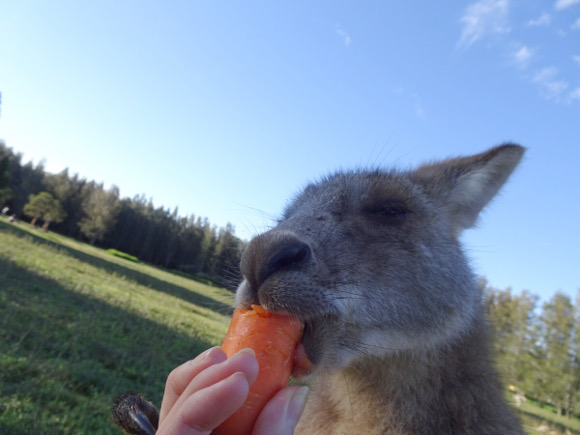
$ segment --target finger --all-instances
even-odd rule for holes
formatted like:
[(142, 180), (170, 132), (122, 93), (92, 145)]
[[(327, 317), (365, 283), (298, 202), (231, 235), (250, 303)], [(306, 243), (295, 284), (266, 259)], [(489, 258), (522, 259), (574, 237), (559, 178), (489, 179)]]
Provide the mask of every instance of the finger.
[(247, 380), (250, 385), (254, 382), (257, 377), (259, 370), (259, 365), (253, 350), (249, 349), (243, 349), (228, 359), (218, 364), (213, 365), (200, 372), (189, 384), (181, 396), (184, 400), (189, 396), (198, 391), (223, 380), (237, 372), (241, 372), (246, 376)]
[(181, 408), (180, 416), (184, 426), (200, 433), (209, 433), (241, 407), (247, 398), (250, 386), (244, 373), (237, 372), (225, 379), (195, 393), (186, 400)]
[(226, 360), (225, 352), (219, 347), (214, 347), (203, 352), (194, 359), (189, 361), (174, 369), (169, 375), (167, 379), (160, 413), (160, 422), (164, 419), (191, 382), (199, 373), (211, 366), (222, 362)]
[(301, 416), (304, 410), (309, 389), (308, 387), (288, 386), (279, 391), (267, 404), (261, 412), (254, 426), (252, 435), (269, 435), (273, 434), (282, 435), (292, 435)]
[[(171, 420), (174, 424), (181, 419), (181, 410), (187, 400), (198, 392), (215, 384), (222, 381), (236, 373), (241, 373), (245, 377), (247, 385), (251, 385), (257, 377), (259, 366), (253, 350), (249, 349), (244, 349), (222, 362), (208, 367), (197, 374), (190, 382), (183, 393), (174, 401), (171, 408), (167, 407), (163, 419), (159, 419), (162, 424), (165, 419)], [(213, 412), (208, 405), (200, 401), (200, 412)]]

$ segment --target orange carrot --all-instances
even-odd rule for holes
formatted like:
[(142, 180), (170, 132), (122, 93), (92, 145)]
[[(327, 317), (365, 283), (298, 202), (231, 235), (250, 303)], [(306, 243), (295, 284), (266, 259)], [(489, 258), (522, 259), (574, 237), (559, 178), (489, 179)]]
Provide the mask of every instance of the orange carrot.
[(259, 364), (259, 373), (255, 382), (251, 385), (248, 397), (243, 406), (217, 428), (213, 433), (224, 435), (237, 435), (250, 434), (256, 420), (266, 403), (282, 388), (287, 385), (291, 374), (295, 349), (302, 335), (303, 324), (297, 319), (293, 317), (269, 312), (259, 305), (253, 305), (251, 310), (235, 309), (234, 313), (222, 347), (227, 356), (230, 357), (243, 348), (251, 348), (255, 351)]

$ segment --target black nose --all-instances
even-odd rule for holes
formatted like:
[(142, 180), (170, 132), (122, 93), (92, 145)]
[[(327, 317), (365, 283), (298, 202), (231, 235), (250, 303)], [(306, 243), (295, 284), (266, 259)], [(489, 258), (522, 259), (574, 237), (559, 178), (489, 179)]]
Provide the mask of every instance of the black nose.
[(295, 235), (284, 232), (268, 232), (253, 239), (248, 246), (242, 257), (241, 264), (241, 271), (250, 284), (256, 292), (264, 282), (270, 277), (282, 271), (299, 269), (310, 261), (312, 254), (309, 245), (298, 239)]
[(286, 269), (291, 269), (299, 267), (303, 261), (308, 260), (310, 253), (310, 249), (308, 245), (297, 240), (295, 240), (282, 245), (274, 252), (272, 254), (268, 262), (266, 272), (263, 280), (267, 279), (270, 276), (279, 271)]

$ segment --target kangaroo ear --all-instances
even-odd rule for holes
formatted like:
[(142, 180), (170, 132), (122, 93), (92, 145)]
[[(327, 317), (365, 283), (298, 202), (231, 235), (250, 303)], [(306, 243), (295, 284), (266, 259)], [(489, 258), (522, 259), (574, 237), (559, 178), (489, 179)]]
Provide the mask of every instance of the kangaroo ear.
[(413, 174), (413, 178), (422, 184), (427, 191), (438, 200), (443, 201), (443, 205), (448, 212), (455, 234), (459, 235), (462, 231), (474, 225), (480, 212), (501, 188), (521, 159), (526, 148), (513, 144), (503, 144), (480, 154), (468, 157), (462, 157), (425, 165), (418, 168)]

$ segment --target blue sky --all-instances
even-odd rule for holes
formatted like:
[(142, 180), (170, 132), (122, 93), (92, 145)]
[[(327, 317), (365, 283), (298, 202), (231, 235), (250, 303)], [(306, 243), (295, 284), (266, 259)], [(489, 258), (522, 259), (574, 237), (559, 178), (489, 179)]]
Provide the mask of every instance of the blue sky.
[(504, 141), (515, 141), (529, 148), (524, 161), (502, 193), (483, 214), (477, 229), (466, 232), (463, 239), (476, 271), (498, 288), (527, 289), (547, 300), (558, 289), (574, 297), (580, 285), (580, 0), (485, 0), (472, 2), (296, 1), (289, 2), (153, 1), (29, 1), (5, 0), (0, 3), (0, 138), (27, 160), (45, 160), (46, 169), (54, 173), (65, 168), (88, 179), (119, 187), (122, 196), (147, 195), (157, 205), (208, 218), (219, 227), (231, 221), (240, 237), (247, 238), (269, 227), (295, 192), (307, 182), (337, 169), (381, 165), (408, 168), (426, 160), (479, 152)]

